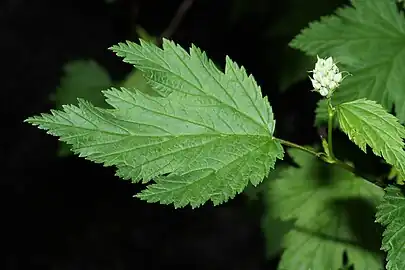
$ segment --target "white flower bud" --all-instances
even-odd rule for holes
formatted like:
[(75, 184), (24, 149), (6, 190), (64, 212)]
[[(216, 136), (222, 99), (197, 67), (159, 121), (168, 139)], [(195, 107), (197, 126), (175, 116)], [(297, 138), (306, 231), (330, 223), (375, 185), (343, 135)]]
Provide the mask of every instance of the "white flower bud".
[(322, 87), (319, 91), (319, 93), (323, 96), (327, 96), (328, 94), (328, 89), (324, 87)]
[(322, 96), (326, 96), (332, 94), (335, 89), (338, 88), (340, 83), (343, 79), (342, 74), (334, 62), (332, 57), (329, 57), (326, 59), (319, 58), (317, 55), (317, 61), (315, 65), (315, 69), (312, 71), (313, 75), (311, 79), (312, 84), (315, 90), (321, 94)]
[(338, 73), (334, 75), (333, 80), (338, 83), (339, 82), (342, 80), (342, 74), (340, 73)]
[(324, 68), (327, 70), (328, 70), (332, 69), (333, 63), (333, 59), (330, 57), (325, 60)]
[(312, 84), (314, 88), (314, 89), (319, 90), (321, 87), (321, 85), (317, 80), (311, 79)]

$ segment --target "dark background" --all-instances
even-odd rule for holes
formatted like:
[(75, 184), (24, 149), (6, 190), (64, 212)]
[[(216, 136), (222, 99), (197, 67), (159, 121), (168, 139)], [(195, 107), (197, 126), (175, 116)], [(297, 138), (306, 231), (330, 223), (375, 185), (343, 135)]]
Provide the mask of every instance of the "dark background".
[[(119, 42), (134, 38), (134, 25), (140, 25), (153, 35), (160, 35), (168, 25), (182, 1), (178, 0), (162, 1), (155, 0), (137, 1), (118, 0), (110, 4), (100, 0), (75, 1), (51, 0), (3, 0), (0, 5), (1, 61), (2, 134), (1, 219), (1, 251), (0, 269), (86, 270), (157, 269), (173, 266), (188, 269), (276, 269), (277, 259), (267, 261), (260, 224), (262, 207), (260, 201), (251, 201), (241, 194), (231, 201), (215, 208), (208, 204), (196, 210), (188, 208), (176, 210), (170, 205), (148, 204), (132, 197), (140, 187), (114, 177), (114, 171), (73, 156), (64, 158), (57, 157), (58, 139), (22, 122), (27, 117), (48, 111), (54, 106), (48, 97), (58, 85), (63, 65), (70, 60), (88, 58), (93, 59), (107, 68), (114, 80), (123, 79), (132, 68), (106, 49)], [(277, 122), (277, 136), (301, 144), (311, 144), (318, 140), (317, 130), (313, 126), (317, 96), (309, 91), (311, 85), (306, 81), (292, 85), (287, 92), (279, 91), (278, 78), (283, 60), (281, 53), (296, 32), (294, 28), (285, 35), (269, 36), (269, 29), (293, 9), (296, 1), (230, 0), (196, 0), (171, 38), (185, 47), (193, 43), (208, 53), (219, 65), (223, 64), (226, 55), (247, 68), (248, 72), (253, 74), (272, 104)], [(313, 15), (313, 19), (332, 13), (334, 5)], [(306, 27), (305, 19), (301, 27)]]

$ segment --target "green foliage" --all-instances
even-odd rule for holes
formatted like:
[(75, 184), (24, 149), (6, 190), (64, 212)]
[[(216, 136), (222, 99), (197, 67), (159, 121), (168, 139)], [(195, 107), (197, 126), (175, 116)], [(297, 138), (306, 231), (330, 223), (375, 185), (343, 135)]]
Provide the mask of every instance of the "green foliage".
[[(123, 82), (112, 83), (107, 72), (93, 61), (80, 61), (69, 64), (55, 97), (58, 110), (25, 120), (70, 144), (73, 152), (91, 161), (117, 167), (116, 175), (123, 179), (148, 184), (146, 188), (135, 196), (146, 201), (173, 204), (175, 208), (187, 206), (198, 207), (210, 200), (216, 205), (227, 201), (243, 191), (251, 198), (263, 199), (265, 207), (262, 219), (262, 228), (267, 241), (267, 256), (272, 257), (283, 251), (279, 269), (326, 270), (345, 269), (365, 270), (384, 269), (383, 253), (379, 250), (382, 229), (374, 220), (386, 226), (382, 242), (382, 249), (388, 252), (387, 270), (405, 269), (404, 197), (400, 189), (390, 186), (384, 190), (380, 186), (387, 186), (386, 181), (397, 177), (397, 184), (402, 184), (405, 177), (404, 126), (400, 125), (405, 122), (405, 95), (402, 90), (405, 85), (402, 75), (405, 71), (405, 19), (393, 0), (355, 0), (352, 5), (337, 10), (336, 14), (312, 23), (290, 43), (291, 47), (304, 51), (304, 55), (290, 49), (284, 54), (279, 84), (283, 90), (306, 75), (316, 56), (338, 60), (339, 68), (353, 75), (345, 78), (332, 97), (321, 100), (316, 111), (316, 126), (328, 121), (330, 129), (322, 138), (323, 153), (274, 137), (275, 122), (271, 106), (252, 76), (226, 56), (225, 71), (221, 71), (204, 53), (193, 44), (188, 52), (172, 41), (163, 40), (162, 48), (157, 46), (157, 41), (139, 27), (138, 34), (150, 41), (120, 43), (110, 48), (127, 63), (134, 65), (134, 69)], [(332, 125), (339, 128), (365, 153), (368, 145), (374, 153), (392, 166), (391, 172), (383, 180), (368, 181), (354, 174), (359, 172), (352, 163), (340, 161), (333, 152)], [(336, 90), (329, 82), (340, 82), (343, 74), (319, 69), (314, 85), (317, 90), (327, 87)], [(286, 37), (307, 18), (298, 16), (297, 20), (286, 28), (277, 25), (271, 30), (273, 35)], [(274, 169), (277, 159), (283, 159), (284, 153), (281, 143), (294, 148), (288, 152), (297, 165)], [(245, 10), (246, 2), (236, 1), (235, 17), (246, 12), (257, 15), (262, 8)], [(302, 12), (299, 1), (291, 0), (296, 10), (284, 18), (288, 22)], [(314, 6), (323, 9), (338, 3), (322, 3)], [(388, 113), (394, 107), (398, 118)], [(320, 11), (310, 9), (309, 17)], [(266, 1), (258, 0), (261, 5), (267, 6)], [(344, 262), (344, 253), (348, 258), (348, 264)]]
[(386, 192), (383, 203), (378, 206), (378, 211), (376, 215), (376, 221), (386, 226), (386, 230), (384, 231), (382, 245), (382, 249), (389, 252), (388, 253), (386, 269), (391, 270), (396, 270), (405, 269), (405, 230), (404, 232), (405, 224), (405, 198), (402, 191), (398, 188), (393, 186), (386, 187)]
[(149, 95), (154, 96), (159, 96), (159, 95), (155, 90), (150, 87), (145, 78), (140, 70), (134, 68), (132, 72), (128, 74), (128, 75), (125, 80), (121, 83), (121, 86), (125, 88), (130, 90), (135, 91), (137, 90)]
[(118, 177), (136, 182), (141, 180), (145, 183), (152, 179), (156, 182), (136, 196), (149, 202), (174, 203), (175, 207), (181, 207), (189, 204), (196, 208), (210, 199), (216, 205), (226, 201), (242, 191), (250, 181), (254, 185), (258, 185), (273, 167), (277, 158), (283, 158), (283, 148), (272, 136), (275, 123), (270, 105), (267, 98), (263, 98), (254, 79), (227, 57), (225, 73), (219, 71), (209, 59), (194, 45), (188, 53), (179, 46), (164, 39), (162, 50), (152, 43), (141, 41), (141, 45), (130, 42), (112, 48), (118, 55), (123, 56), (125, 61), (133, 64), (144, 73), (148, 81), (163, 97), (153, 97), (138, 91), (133, 92), (124, 88), (105, 91), (106, 101), (115, 109), (104, 109), (96, 107), (80, 98), (78, 106), (69, 105), (63, 107), (63, 111), (54, 111), (50, 114), (29, 118), (27, 122), (34, 124), (73, 146), (73, 151), (90, 160), (109, 166), (116, 165)]
[[(108, 88), (113, 84), (108, 73), (104, 68), (92, 60), (76, 60), (68, 63), (64, 66), (64, 74), (61, 80), (60, 85), (53, 96), (51, 97), (54, 101), (57, 109), (61, 109), (64, 104), (77, 104), (77, 97), (91, 101), (96, 106), (107, 107), (107, 104), (101, 91)], [(58, 156), (66, 156), (71, 153), (70, 148), (67, 144), (61, 142), (58, 152)]]
[[(135, 68), (134, 68), (132, 72), (128, 74), (128, 75), (125, 79), (120, 85), (121, 86), (127, 89), (135, 89), (140, 91), (146, 94), (154, 96), (158, 96), (158, 94), (154, 89), (150, 87), (143, 75), (143, 73), (139, 70)], [(143, 28), (139, 26), (136, 27), (136, 32), (138, 36), (142, 39), (154, 43), (152, 44), (157, 44), (158, 42), (157, 38), (151, 35)]]
[[(132, 72), (129, 73), (123, 82), (115, 83), (111, 80), (107, 70), (93, 60), (76, 60), (67, 63), (64, 68), (64, 73), (59, 86), (51, 98), (55, 103), (57, 109), (62, 109), (63, 104), (72, 104), (77, 105), (78, 101), (78, 97), (84, 99), (99, 107), (107, 108), (108, 104), (105, 102), (105, 98), (101, 91), (107, 89), (116, 85), (125, 87), (127, 89), (136, 89), (144, 93), (151, 95), (158, 95), (147, 83), (141, 71), (134, 68)], [(146, 30), (137, 25), (136, 30), (137, 35), (146, 40), (156, 44), (158, 39), (148, 34)], [(70, 146), (65, 143), (61, 142), (58, 151), (58, 155), (62, 157), (72, 154)]]
[(285, 249), (278, 269), (310, 269), (314, 270), (337, 269), (343, 265), (343, 252), (347, 252), (350, 263), (354, 264), (356, 270), (365, 270), (382, 269), (382, 256), (378, 252), (379, 241), (378, 228), (373, 222), (374, 216), (374, 208), (379, 202), (383, 195), (383, 191), (374, 185), (338, 167), (328, 165), (319, 161), (314, 157), (307, 153), (295, 149), (288, 152), (299, 166), (299, 168), (290, 167), (282, 172), (277, 180), (269, 182), (269, 190), (267, 197), (276, 217), (286, 220), (295, 220), (294, 227), (286, 236), (284, 240)]
[(399, 176), (399, 172), (394, 168), (396, 167), (392, 167), (387, 177), (388, 180), (391, 180), (395, 179), (397, 184), (399, 185), (403, 185), (405, 184), (404, 179)]
[(77, 98), (89, 100), (96, 106), (100, 106), (104, 107), (107, 105), (101, 91), (111, 86), (112, 82), (108, 73), (105, 69), (93, 60), (76, 60), (68, 63), (64, 66), (64, 74), (60, 81), (60, 85), (57, 89), (54, 96), (52, 98), (55, 102), (56, 108), (61, 109), (64, 104), (77, 104)]
[(384, 110), (381, 105), (377, 104), (373, 101), (361, 99), (341, 104), (337, 107), (337, 114), (339, 122), (341, 128), (356, 145), (366, 153), (366, 145), (369, 145), (375, 154), (384, 158), (386, 162), (394, 166), (397, 170), (401, 178), (405, 178), (405, 151), (403, 150), (404, 144), (403, 140), (405, 137), (405, 129), (402, 125), (398, 123), (398, 119)]
[(266, 240), (266, 254), (267, 258), (272, 258), (280, 254), (283, 250), (282, 244), (284, 237), (293, 227), (294, 222), (291, 220), (282, 220), (274, 215), (274, 208), (275, 206), (272, 201), (268, 194), (269, 185), (275, 180), (280, 177), (281, 172), (289, 167), (281, 164), (276, 167), (276, 170), (271, 171), (268, 177), (260, 184), (259, 188), (263, 198), (265, 206), (263, 215), (261, 221), (261, 225), (264, 236)]
[[(357, 0), (353, 2), (353, 7), (347, 7), (336, 10), (336, 15), (321, 18), (320, 22), (313, 22), (296, 37), (290, 44), (293, 48), (297, 48), (311, 56), (326, 56), (333, 55), (343, 67), (353, 75), (346, 79), (333, 97), (333, 103), (336, 104), (361, 98), (373, 100), (382, 105), (386, 110), (390, 111), (394, 103), (396, 114), (401, 123), (405, 123), (405, 95), (403, 90), (403, 75), (405, 71), (405, 53), (403, 46), (405, 39), (405, 20), (402, 13), (398, 12), (394, 0)], [(326, 117), (318, 116), (318, 122)]]

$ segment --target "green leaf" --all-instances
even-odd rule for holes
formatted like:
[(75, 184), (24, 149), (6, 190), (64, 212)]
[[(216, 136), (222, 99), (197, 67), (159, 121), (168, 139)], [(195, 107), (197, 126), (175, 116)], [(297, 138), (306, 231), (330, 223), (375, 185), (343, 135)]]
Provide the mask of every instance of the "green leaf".
[[(96, 62), (92, 60), (76, 60), (67, 63), (64, 67), (64, 74), (61, 79), (60, 84), (52, 98), (55, 103), (57, 109), (61, 109), (63, 104), (77, 104), (77, 98), (83, 98), (93, 103), (94, 105), (102, 107), (107, 107), (104, 97), (101, 91), (112, 86), (112, 82), (108, 73), (105, 69)], [(59, 144), (58, 155), (62, 157), (71, 154), (70, 147), (63, 142)]]
[(135, 31), (138, 37), (143, 40), (150, 42), (154, 43), (152, 44), (157, 44), (158, 42), (158, 37), (152, 35), (147, 32), (146, 29), (145, 29), (139, 25), (138, 25), (135, 27)]
[[(141, 71), (135, 68), (127, 75), (127, 76), (124, 81), (119, 85), (127, 89), (136, 89), (144, 93), (154, 96), (158, 96), (159, 94), (148, 84)], [(152, 43), (157, 45), (158, 43), (158, 38), (151, 35), (142, 27), (138, 25), (137, 25), (135, 29), (137, 34), (141, 39)]]
[(121, 86), (129, 90), (133, 90), (135, 89), (149, 95), (154, 96), (159, 96), (158, 92), (151, 88), (147, 81), (144, 77), (142, 72), (139, 70), (134, 68), (132, 72), (128, 74), (126, 78), (123, 82)]
[(282, 172), (277, 180), (269, 182), (270, 187), (268, 195), (269, 204), (273, 207), (274, 215), (286, 221), (291, 220), (295, 221), (293, 229), (285, 236), (284, 243), (285, 250), (282, 256), (279, 269), (309, 269), (313, 270), (338, 269), (343, 266), (343, 252), (347, 251), (349, 262), (354, 265), (356, 270), (367, 270), (382, 269), (382, 255), (379, 251), (379, 227), (374, 223), (375, 207), (381, 201), (383, 194), (382, 189), (336, 166), (325, 164), (309, 154), (292, 148), (289, 153), (299, 167), (290, 167)]
[(63, 104), (78, 104), (77, 98), (85, 99), (97, 106), (107, 107), (102, 91), (108, 89), (113, 84), (107, 71), (95, 61), (91, 60), (76, 60), (67, 63), (64, 67), (64, 74), (60, 81), (60, 85), (57, 89), (55, 94), (53, 97), (57, 109), (61, 109)]
[(396, 184), (399, 185), (405, 185), (404, 179), (403, 179), (400, 177), (398, 177), (399, 172), (397, 171), (395, 167), (391, 167), (391, 169), (387, 177), (388, 180), (394, 180), (394, 179), (396, 180)]
[(108, 110), (95, 107), (81, 99), (78, 106), (64, 106), (64, 111), (57, 111), (27, 120), (72, 145), (75, 152), (88, 159), (109, 166), (118, 166), (117, 175), (125, 179), (147, 182), (153, 178), (156, 182), (136, 196), (149, 202), (174, 203), (175, 207), (182, 207), (188, 204), (195, 208), (210, 200), (216, 205), (226, 201), (242, 191), (249, 182), (257, 186), (274, 166), (277, 158), (282, 159), (283, 149), (278, 141), (272, 140), (275, 123), (271, 107), (266, 97), (262, 97), (260, 90), (252, 76), (248, 76), (243, 68), (238, 66), (227, 57), (225, 73), (221, 72), (197, 47), (192, 46), (189, 53), (171, 41), (163, 40), (163, 50), (152, 44), (142, 41), (140, 45), (130, 42), (113, 47), (114, 51), (125, 57), (125, 61), (132, 63), (146, 75), (148, 81), (163, 97), (153, 97), (138, 91), (133, 92), (124, 88), (105, 91), (106, 100), (114, 109)]
[(262, 196), (263, 193), (264, 205), (264, 210), (263, 215), (261, 221), (261, 226), (266, 242), (265, 241), (266, 249), (266, 256), (269, 260), (282, 253), (283, 250), (282, 243), (285, 236), (293, 227), (294, 222), (291, 220), (282, 220), (279, 218), (274, 216), (274, 206), (270, 197), (269, 198), (268, 193), (269, 186), (273, 180), (274, 181), (280, 177), (280, 173), (288, 167), (281, 164), (278, 164), (277, 168), (270, 172), (269, 176), (260, 184), (261, 189), (260, 191)]
[(313, 22), (296, 37), (290, 44), (293, 48), (299, 49), (312, 56), (318, 55), (321, 57), (332, 56), (342, 65), (342, 69), (348, 71), (353, 75), (346, 78), (333, 97), (334, 105), (360, 98), (366, 98), (375, 101), (380, 104), (389, 112), (395, 104), (396, 114), (403, 124), (405, 120), (405, 92), (403, 91), (405, 67), (405, 52), (404, 48), (405, 38), (405, 19), (402, 13), (399, 13), (394, 0), (355, 0), (352, 7), (337, 9), (336, 15), (321, 18), (319, 22)]
[(372, 150), (376, 155), (384, 158), (386, 162), (390, 164), (396, 168), (401, 178), (405, 178), (405, 155), (403, 138), (405, 138), (405, 128), (399, 123), (397, 118), (386, 111), (380, 105), (373, 101), (364, 99), (361, 99), (341, 104), (337, 107), (337, 116), (341, 128), (348, 136), (362, 151), (366, 152), (366, 145), (370, 146)]
[(405, 218), (405, 197), (399, 188), (392, 186), (390, 186), (385, 189), (386, 193), (384, 197), (384, 201), (378, 206), (378, 210), (376, 216), (376, 221), (387, 227), (386, 228), (383, 235), (382, 245), (382, 249), (388, 252), (386, 269), (391, 270), (396, 270), (405, 269)]

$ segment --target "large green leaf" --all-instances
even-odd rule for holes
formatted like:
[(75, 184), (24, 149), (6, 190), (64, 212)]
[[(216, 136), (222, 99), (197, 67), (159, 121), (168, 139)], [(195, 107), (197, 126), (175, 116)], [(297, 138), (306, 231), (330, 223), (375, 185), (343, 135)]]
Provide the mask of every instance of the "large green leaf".
[(215, 205), (226, 201), (242, 191), (249, 182), (257, 186), (274, 166), (276, 159), (283, 157), (283, 150), (279, 142), (272, 139), (275, 123), (271, 107), (266, 97), (262, 97), (260, 90), (252, 76), (248, 76), (244, 70), (227, 57), (225, 72), (221, 72), (197, 47), (192, 46), (189, 53), (179, 46), (168, 40), (164, 40), (162, 49), (151, 43), (141, 41), (141, 45), (130, 42), (113, 47), (114, 51), (143, 72), (148, 81), (161, 96), (151, 96), (138, 91), (130, 91), (124, 88), (105, 91), (106, 100), (114, 109), (108, 110), (96, 107), (81, 99), (78, 106), (64, 106), (64, 110), (29, 118), (27, 121), (44, 129), (73, 146), (73, 150), (81, 156), (108, 166), (118, 166), (117, 174), (124, 179), (147, 182), (152, 179), (156, 182), (136, 196), (150, 202), (173, 203), (177, 208), (189, 204), (196, 208), (210, 199)]
[(343, 266), (343, 255), (346, 250), (350, 264), (354, 264), (355, 270), (379, 270), (383, 268), (382, 255), (379, 251), (379, 228), (374, 222), (375, 207), (381, 200), (384, 193), (382, 189), (347, 171), (335, 166), (323, 163), (308, 153), (293, 149), (288, 152), (300, 168), (290, 167), (283, 171), (277, 180), (269, 182), (268, 200), (272, 207), (274, 215), (286, 221), (294, 221), (294, 228), (285, 236), (284, 243), (285, 250), (282, 256), (279, 269), (314, 270), (337, 269)]

